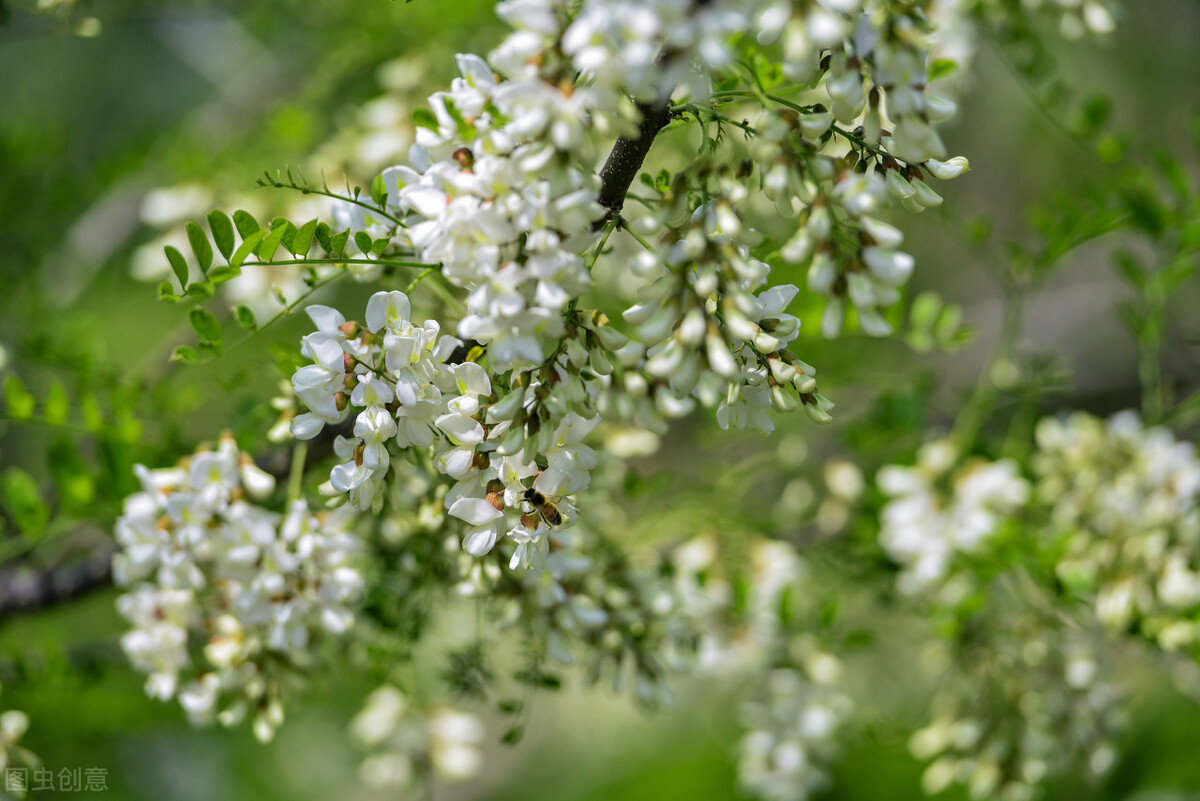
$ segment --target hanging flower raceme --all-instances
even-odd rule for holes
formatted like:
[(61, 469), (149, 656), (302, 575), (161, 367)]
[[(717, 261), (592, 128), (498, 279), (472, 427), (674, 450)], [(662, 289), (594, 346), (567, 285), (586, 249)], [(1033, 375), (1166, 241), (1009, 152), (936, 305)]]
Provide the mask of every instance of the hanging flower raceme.
[(376, 293), (368, 302), (364, 324), (349, 322), (332, 307), (314, 306), (308, 310), (319, 331), (305, 336), (302, 352), (315, 362), (298, 370), (292, 380), (296, 396), (311, 409), (293, 419), (293, 434), (308, 440), (354, 411), (353, 436), (337, 435), (334, 452), (345, 461), (332, 469), (327, 490), (334, 495), (345, 494), (353, 508), (381, 510), (387, 496), (385, 484), (393, 457), (427, 459), (451, 486), (444, 499), (448, 514), (464, 522), (463, 548), (477, 557), (486, 554), (505, 536), (519, 544), (511, 564), (529, 567), (544, 548), (544, 535), (550, 528), (569, 528), (577, 518), (571, 496), (586, 489), (596, 456), (583, 440), (599, 420), (587, 420), (563, 408), (560, 416), (535, 418), (556, 421), (531, 437), (526, 427), (512, 431), (512, 417), (502, 419), (497, 412), (528, 413), (523, 404), (496, 400), (489, 371), (475, 362), (447, 363), (462, 341), (439, 333), (437, 322), (413, 323), (409, 299), (402, 291)]
[(231, 437), (224, 437), (216, 450), (201, 450), (175, 468), (137, 469), (143, 490), (127, 498), (114, 532), (121, 549), (112, 563), (116, 582), (127, 591), (116, 600), (119, 613), (134, 626), (122, 638), (121, 645), (134, 666), (147, 674), (146, 693), (162, 700), (177, 697), (192, 721), (234, 725), (249, 715), (261, 740), (270, 738), (283, 717), (278, 670), (284, 663), (300, 669), (312, 662), (311, 642), (319, 636), (343, 636), (355, 623), (352, 609), (364, 582), (352, 559), (360, 544), (351, 531), (351, 509), (314, 515), (303, 502), (294, 502), (283, 516), (254, 503), (272, 492), (275, 482), (239, 452)]
[(879, 541), (885, 552), (904, 568), (898, 579), (901, 589), (910, 592), (937, 587), (952, 571), (956, 554), (977, 554), (1002, 527), (1006, 515), (1022, 507), (1029, 498), (1029, 484), (1019, 476), (1016, 464), (1008, 460), (988, 462), (981, 459), (959, 464), (957, 447), (949, 439), (932, 442), (922, 447), (914, 467), (891, 465), (881, 468), (877, 480), (880, 489), (892, 499), (881, 510)]
[(1114, 631), (1125, 631), (1134, 626), (1166, 648), (1190, 647), (1200, 639), (1200, 508), (1200, 462), (1191, 443), (1179, 441), (1165, 428), (1146, 428), (1134, 412), (1123, 412), (1105, 421), (1079, 411), (1064, 419), (1046, 418), (1039, 423), (1036, 434), (1038, 449), (1034, 457), (1038, 504), (1044, 504), (1047, 530), (1042, 538), (1045, 547), (1058, 554), (1057, 573), (1071, 593), (1093, 604), (1100, 622)]

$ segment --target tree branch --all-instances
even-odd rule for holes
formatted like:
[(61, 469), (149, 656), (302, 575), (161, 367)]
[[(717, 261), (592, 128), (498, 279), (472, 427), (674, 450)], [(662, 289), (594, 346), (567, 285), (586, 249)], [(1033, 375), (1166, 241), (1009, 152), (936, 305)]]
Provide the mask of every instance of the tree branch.
[(670, 121), (670, 90), (666, 90), (654, 102), (640, 103), (636, 106), (643, 116), (637, 136), (633, 138), (619, 137), (600, 173), (602, 184), (598, 199), (600, 204), (606, 208), (607, 214), (594, 225), (597, 230), (621, 211), (628, 189), (637, 175), (659, 131)]

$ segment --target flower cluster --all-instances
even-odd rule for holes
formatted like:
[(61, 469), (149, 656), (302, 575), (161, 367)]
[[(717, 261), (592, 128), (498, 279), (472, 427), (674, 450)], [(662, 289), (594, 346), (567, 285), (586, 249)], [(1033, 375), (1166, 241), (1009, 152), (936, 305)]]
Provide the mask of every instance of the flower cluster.
[(892, 331), (880, 310), (894, 303), (913, 269), (913, 257), (899, 250), (902, 233), (879, 218), (893, 202), (914, 213), (941, 204), (942, 198), (924, 181), (928, 176), (948, 181), (969, 168), (964, 157), (949, 158), (934, 125), (955, 113), (954, 102), (927, 92), (932, 35), (920, 11), (874, 2), (823, 2), (797, 7), (784, 3), (768, 3), (756, 19), (760, 43), (781, 42), (784, 75), (825, 96), (803, 105), (772, 96), (784, 109), (765, 107), (756, 113), (749, 152), (763, 168), (763, 188), (781, 216), (798, 218), (799, 226), (779, 251), (783, 260), (807, 267), (809, 288), (828, 299), (821, 330), (830, 337), (842, 328), (847, 298), (854, 307), (863, 332), (880, 337)]
[(640, 339), (647, 344), (644, 372), (654, 382), (660, 408), (676, 415), (691, 408), (693, 397), (706, 406), (717, 406), (717, 419), (722, 428), (751, 428), (769, 433), (774, 427), (766, 412), (768, 408), (789, 412), (801, 404), (816, 422), (828, 422), (832, 403), (816, 390), (815, 370), (786, 348), (799, 333), (799, 320), (785, 311), (799, 290), (788, 284), (762, 289), (771, 269), (765, 263), (749, 257), (747, 250), (733, 239), (740, 225), (733, 208), (724, 204), (707, 204), (696, 211), (684, 234), (659, 256), (646, 253), (637, 266), (639, 277), (652, 279), (640, 292), (640, 302), (623, 313), (626, 320), (637, 326)]
[[(433, 113), (425, 126), (419, 128), (408, 166), (392, 167), (382, 173), (389, 190), (386, 204), (400, 222), (391, 226), (394, 244), (441, 266), (445, 278), (468, 290), (467, 315), (459, 324), (459, 335), (489, 345), (491, 361), (498, 370), (535, 364), (543, 358), (542, 340), (562, 333), (561, 313), (568, 302), (585, 292), (589, 279), (581, 253), (593, 239), (592, 224), (603, 212), (597, 201), (598, 178), (580, 166), (592, 157), (581, 100), (534, 71), (523, 70), (501, 81), (478, 55), (459, 55), (460, 79), (429, 98)], [(371, 236), (385, 233), (387, 220), (378, 219)]]
[(283, 516), (251, 502), (272, 492), (274, 480), (242, 455), (231, 437), (226, 436), (215, 450), (201, 450), (174, 468), (137, 470), (143, 490), (127, 498), (114, 532), (121, 549), (113, 563), (115, 580), (127, 591), (117, 599), (118, 612), (134, 626), (120, 640), (133, 666), (148, 674), (146, 693), (162, 700), (177, 697), (192, 721), (234, 725), (251, 713), (257, 737), (268, 740), (282, 719), (280, 667), (304, 668), (312, 661), (312, 640), (320, 634), (344, 635), (355, 622), (350, 606), (362, 590), (362, 577), (350, 562), (359, 542), (351, 532), (349, 510), (314, 516), (303, 502), (295, 502)]
[(1166, 648), (1189, 646), (1200, 640), (1200, 523), (1200, 462), (1191, 443), (1177, 441), (1167, 429), (1145, 427), (1134, 412), (1123, 412), (1105, 421), (1079, 411), (1064, 419), (1042, 419), (1036, 431), (1038, 450), (1033, 460), (1038, 502), (1046, 506), (1047, 526), (1046, 543), (1058, 552), (1057, 574), (1070, 590), (1094, 604), (1096, 615), (1105, 626), (1119, 632), (1135, 626)]
[(372, 787), (402, 787), (417, 782), (425, 765), (431, 767), (441, 778), (452, 781), (468, 780), (479, 771), (482, 761), (478, 748), (484, 734), (482, 722), (473, 715), (444, 706), (423, 710), (414, 709), (406, 696), (396, 687), (385, 685), (372, 692), (351, 724), (351, 732), (357, 742), (370, 753), (359, 768), (363, 782)]
[(477, 557), (489, 552), (503, 535), (521, 543), (512, 563), (528, 565), (545, 552), (544, 534), (551, 528), (568, 527), (576, 518), (570, 496), (586, 488), (597, 459), (583, 440), (599, 420), (568, 411), (540, 436), (528, 437), (528, 424), (511, 437), (512, 416), (524, 411), (524, 387), (497, 401), (488, 372), (475, 362), (448, 363), (448, 359), (462, 343), (452, 336), (440, 336), (437, 322), (413, 323), (408, 296), (395, 291), (375, 293), (368, 303), (364, 324), (346, 321), (339, 311), (319, 305), (308, 310), (319, 331), (305, 336), (302, 352), (315, 363), (299, 369), (293, 378), (294, 394), (310, 410), (292, 419), (292, 431), (300, 440), (315, 437), (326, 425), (339, 423), (351, 409), (357, 410), (352, 437), (338, 435), (333, 448), (346, 461), (332, 469), (329, 487), (334, 494), (346, 493), (354, 508), (380, 510), (385, 499), (384, 485), (394, 450), (421, 453), (431, 450), (436, 471), (455, 483), (444, 498), (448, 514), (466, 523), (462, 547)]
[(881, 510), (879, 541), (886, 553), (904, 568), (899, 578), (900, 587), (908, 593), (930, 587), (949, 575), (956, 553), (977, 553), (1001, 527), (1006, 515), (1022, 507), (1029, 497), (1029, 484), (1019, 476), (1016, 464), (1008, 460), (993, 462), (974, 460), (962, 465), (956, 446), (947, 439), (929, 443), (922, 447), (914, 467), (890, 465), (881, 469), (877, 477), (878, 487), (892, 498)]
[(797, 631), (796, 622), (804, 617), (801, 587), (806, 586), (806, 566), (791, 546), (779, 541), (755, 541), (749, 553), (749, 590), (746, 607), (743, 657), (762, 667), (756, 697), (742, 706), (740, 717), (746, 731), (741, 741), (738, 767), (739, 783), (748, 794), (770, 801), (802, 801), (828, 785), (827, 767), (839, 753), (838, 736), (853, 711), (853, 704), (844, 687), (844, 665), (809, 631)]
[(822, 642), (800, 623), (809, 603), (805, 564), (790, 544), (756, 538), (746, 551), (746, 571), (735, 583), (745, 587), (744, 597), (735, 599), (730, 583), (723, 575), (715, 541), (700, 537), (674, 549), (673, 560), (677, 596), (684, 602), (679, 614), (693, 619), (696, 630), (700, 632), (698, 668), (706, 674), (734, 674), (741, 685), (752, 687), (752, 696), (741, 706), (739, 719), (746, 730), (739, 747), (738, 782), (748, 795), (773, 801), (801, 801), (828, 784), (827, 766), (838, 756), (838, 735), (853, 713), (853, 704), (844, 687), (844, 667)]
[(804, 667), (775, 668), (767, 675), (763, 696), (742, 708), (741, 719), (747, 730), (741, 741), (738, 767), (739, 783), (748, 794), (769, 801), (801, 801), (825, 788), (830, 780), (825, 767), (837, 754), (836, 734), (854, 709), (850, 699), (838, 685), (841, 674), (841, 663), (833, 656), (816, 649), (806, 653)]
[[(0, 713), (0, 772), (12, 777), (17, 769), (35, 767), (40, 764), (39, 758), (19, 743), (29, 727), (29, 717), (21, 710), (6, 710)], [(14, 786), (10, 783), (6, 783), (5, 791), (13, 793), (17, 798), (23, 798), (28, 787)], [(15, 772), (9, 774), (10, 769)]]
[[(933, 703), (933, 721), (912, 735), (909, 746), (916, 759), (931, 760), (922, 777), (923, 790), (932, 796), (953, 784), (965, 784), (972, 798), (1023, 801), (1034, 798), (1042, 781), (1077, 764), (1084, 764), (1090, 776), (1104, 775), (1115, 763), (1114, 736), (1120, 725), (1119, 696), (1107, 676), (1111, 672), (1104, 662), (1105, 649), (1092, 632), (1069, 628), (1065, 637), (1060, 621), (1050, 620), (1030, 607), (1021, 613), (1007, 609), (974, 624), (977, 636), (962, 646), (962, 665), (952, 681), (943, 681)], [(995, 606), (1007, 606), (995, 598)]]
[(691, 664), (699, 629), (682, 612), (682, 600), (669, 580), (658, 568), (636, 566), (611, 542), (577, 529), (567, 535), (556, 532), (552, 535), (553, 545), (543, 575), (527, 574), (523, 586), (523, 618), (535, 637), (546, 641), (548, 655), (559, 664), (581, 664), (593, 681), (608, 677), (615, 691), (629, 686), (636, 702), (651, 709), (670, 705), (674, 698), (668, 685), (669, 671), (678, 671)]

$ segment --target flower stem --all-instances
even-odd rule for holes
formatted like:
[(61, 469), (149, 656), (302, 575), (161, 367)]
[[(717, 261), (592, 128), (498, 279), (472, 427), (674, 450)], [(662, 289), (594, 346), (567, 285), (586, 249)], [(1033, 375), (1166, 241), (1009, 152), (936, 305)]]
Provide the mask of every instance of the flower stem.
[(288, 480), (287, 495), (288, 506), (301, 499), (302, 483), (308, 448), (308, 443), (300, 440), (293, 448)]

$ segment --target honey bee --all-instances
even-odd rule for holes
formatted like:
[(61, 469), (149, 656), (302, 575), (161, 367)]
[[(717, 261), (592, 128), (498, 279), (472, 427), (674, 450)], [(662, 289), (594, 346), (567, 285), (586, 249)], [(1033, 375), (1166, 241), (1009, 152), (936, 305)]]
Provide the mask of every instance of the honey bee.
[(531, 505), (542, 520), (550, 528), (560, 527), (568, 519), (559, 506), (566, 506), (568, 502), (556, 496), (549, 496), (534, 488), (529, 488), (522, 493), (522, 499)]

